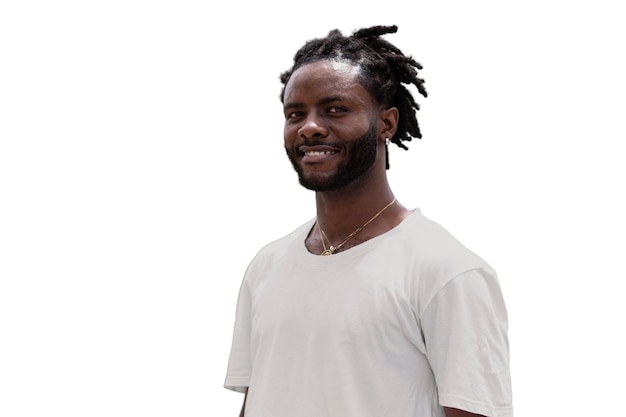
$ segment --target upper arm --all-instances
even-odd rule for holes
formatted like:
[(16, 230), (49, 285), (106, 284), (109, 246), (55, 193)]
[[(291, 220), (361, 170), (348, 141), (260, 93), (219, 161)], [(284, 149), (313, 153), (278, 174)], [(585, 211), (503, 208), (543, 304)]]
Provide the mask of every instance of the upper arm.
[(242, 405), (242, 406), (239, 417), (244, 417), (245, 411), (246, 399), (247, 401), (248, 388), (246, 388), (244, 394), (244, 399)]
[(467, 411), (454, 408), (444, 407), (445, 415), (447, 417), (486, 417), (481, 415), (472, 413)]
[[(478, 269), (463, 273), (450, 281), (433, 299), (420, 318), (425, 341), (427, 356), (435, 377), (441, 406), (448, 407), (445, 417), (470, 416), (512, 416), (508, 339), (507, 334), (508, 326), (506, 310), (497, 278), (491, 270)], [(460, 410), (471, 410), (474, 414)]]

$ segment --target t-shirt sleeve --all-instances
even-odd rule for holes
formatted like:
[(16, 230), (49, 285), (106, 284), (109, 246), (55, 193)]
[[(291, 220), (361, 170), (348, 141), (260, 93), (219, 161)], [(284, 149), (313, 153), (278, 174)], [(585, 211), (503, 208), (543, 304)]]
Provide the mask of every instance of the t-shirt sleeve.
[(225, 382), (224, 387), (233, 391), (244, 392), (250, 383), (252, 364), (250, 348), (251, 326), (251, 299), (249, 289), (244, 278), (240, 290), (237, 305), (233, 337)]
[(491, 417), (513, 417), (510, 369), (509, 365), (508, 320), (507, 313), (500, 286), (495, 272), (487, 268), (479, 268), (460, 274), (451, 280), (435, 294), (422, 313), (420, 319), (425, 342), (427, 355), (435, 377), (441, 406), (456, 408)]

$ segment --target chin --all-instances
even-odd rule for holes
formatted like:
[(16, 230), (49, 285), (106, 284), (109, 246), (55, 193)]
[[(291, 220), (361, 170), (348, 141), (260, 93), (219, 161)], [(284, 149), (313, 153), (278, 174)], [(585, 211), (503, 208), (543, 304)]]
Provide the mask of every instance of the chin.
[(328, 176), (313, 174), (315, 175), (306, 175), (302, 173), (299, 173), (299, 179), (300, 185), (307, 189), (314, 191), (329, 191), (337, 188), (336, 186), (337, 180), (333, 175)]

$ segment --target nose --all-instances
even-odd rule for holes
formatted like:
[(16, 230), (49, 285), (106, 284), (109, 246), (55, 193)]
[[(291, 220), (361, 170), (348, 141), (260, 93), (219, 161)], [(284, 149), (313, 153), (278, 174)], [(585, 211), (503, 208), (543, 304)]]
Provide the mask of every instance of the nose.
[(298, 134), (301, 138), (305, 139), (312, 139), (315, 137), (325, 137), (328, 135), (328, 131), (320, 117), (319, 116), (312, 114), (307, 115), (307, 116), (298, 130)]

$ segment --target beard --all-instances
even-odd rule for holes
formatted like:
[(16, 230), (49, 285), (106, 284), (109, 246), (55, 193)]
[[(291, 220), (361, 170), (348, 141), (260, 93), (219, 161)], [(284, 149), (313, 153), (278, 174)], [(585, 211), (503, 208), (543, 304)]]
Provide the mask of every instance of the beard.
[(373, 164), (376, 158), (377, 152), (377, 134), (375, 125), (371, 125), (367, 132), (359, 138), (351, 142), (346, 158), (330, 175), (317, 175), (314, 173), (306, 173), (298, 163), (297, 156), (286, 147), (286, 151), (293, 168), (297, 172), (300, 184), (307, 189), (314, 191), (332, 191), (337, 190), (349, 184), (366, 172)]

